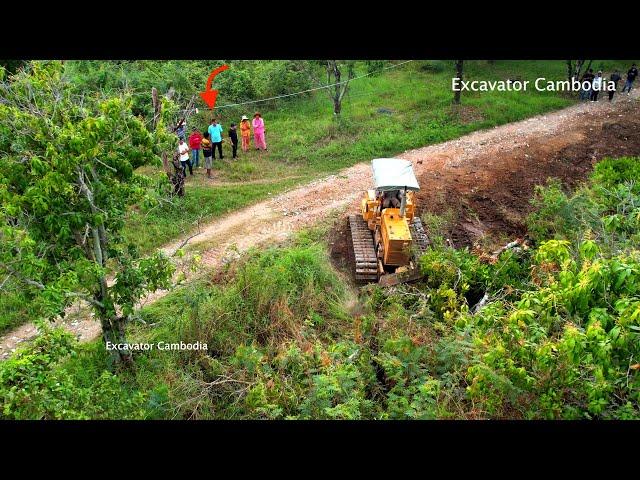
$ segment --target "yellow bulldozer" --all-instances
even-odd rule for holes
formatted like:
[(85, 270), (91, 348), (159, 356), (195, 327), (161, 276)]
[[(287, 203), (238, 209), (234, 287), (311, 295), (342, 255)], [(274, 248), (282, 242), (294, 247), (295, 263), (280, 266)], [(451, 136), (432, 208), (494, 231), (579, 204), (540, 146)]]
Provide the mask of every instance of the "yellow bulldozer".
[(379, 158), (372, 161), (374, 188), (363, 192), (361, 203), (361, 211), (359, 215), (350, 215), (348, 220), (351, 234), (351, 246), (355, 261), (355, 278), (359, 281), (376, 281), (384, 287), (415, 280), (422, 277), (416, 260), (429, 247), (429, 240), (419, 217), (416, 213), (415, 192), (420, 189), (410, 161), (392, 158)]

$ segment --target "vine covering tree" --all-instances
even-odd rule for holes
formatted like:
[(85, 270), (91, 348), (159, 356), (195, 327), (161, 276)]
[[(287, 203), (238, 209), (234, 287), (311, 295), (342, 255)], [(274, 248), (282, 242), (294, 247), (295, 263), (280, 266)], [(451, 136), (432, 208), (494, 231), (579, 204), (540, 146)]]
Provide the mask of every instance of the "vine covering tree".
[[(74, 95), (65, 80), (61, 62), (32, 62), (30, 69), (19, 72), (0, 86), (0, 276), (0, 288), (5, 284), (19, 284), (30, 300), (29, 309), (40, 320), (57, 318), (73, 302), (81, 298), (90, 304), (101, 323), (105, 341), (120, 343), (125, 339), (125, 323), (137, 302), (145, 292), (168, 287), (173, 267), (165, 256), (159, 253), (143, 259), (132, 245), (127, 244), (121, 233), (127, 209), (132, 203), (143, 200), (148, 179), (134, 172), (140, 166), (160, 162), (160, 152), (171, 148), (171, 136), (163, 126), (164, 118), (158, 119), (156, 129), (149, 131), (143, 119), (131, 112), (131, 98), (124, 96), (105, 98), (101, 95)], [(130, 352), (113, 350), (115, 362), (131, 361)]]

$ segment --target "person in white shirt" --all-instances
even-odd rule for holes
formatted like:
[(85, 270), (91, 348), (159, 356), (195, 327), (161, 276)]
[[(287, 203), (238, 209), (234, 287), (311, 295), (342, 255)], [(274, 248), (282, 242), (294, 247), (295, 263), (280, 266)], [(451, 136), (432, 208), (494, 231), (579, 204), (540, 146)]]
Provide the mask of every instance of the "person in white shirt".
[(592, 81), (591, 97), (591, 101), (597, 101), (598, 95), (602, 87), (602, 73), (603, 72), (599, 71)]
[(185, 178), (186, 176), (186, 169), (188, 165), (189, 171), (192, 176), (193, 176), (192, 164), (190, 158), (189, 151), (190, 151), (189, 147), (185, 142), (183, 138), (180, 138), (178, 148), (178, 152), (180, 156), (180, 161), (182, 165)]

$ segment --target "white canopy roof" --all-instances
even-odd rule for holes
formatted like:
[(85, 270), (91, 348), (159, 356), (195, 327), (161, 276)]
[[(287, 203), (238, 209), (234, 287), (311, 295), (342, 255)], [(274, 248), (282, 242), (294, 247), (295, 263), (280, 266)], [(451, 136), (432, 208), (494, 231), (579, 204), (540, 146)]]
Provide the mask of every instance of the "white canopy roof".
[(381, 191), (400, 190), (405, 188), (408, 190), (419, 190), (420, 188), (413, 170), (411, 161), (394, 158), (378, 158), (372, 160), (372, 167), (375, 184), (375, 189)]

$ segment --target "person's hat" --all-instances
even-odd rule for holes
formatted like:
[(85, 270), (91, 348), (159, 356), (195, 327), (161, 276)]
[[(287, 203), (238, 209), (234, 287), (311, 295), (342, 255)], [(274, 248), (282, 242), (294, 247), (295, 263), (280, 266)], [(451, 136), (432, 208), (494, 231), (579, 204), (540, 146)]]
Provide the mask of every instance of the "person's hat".
[(248, 120), (248, 117), (246, 115), (242, 115), (241, 121), (242, 120)]

